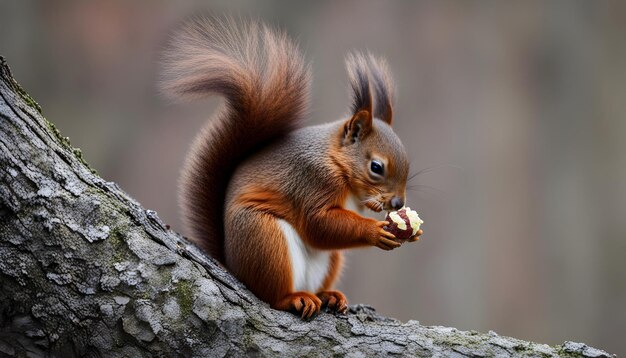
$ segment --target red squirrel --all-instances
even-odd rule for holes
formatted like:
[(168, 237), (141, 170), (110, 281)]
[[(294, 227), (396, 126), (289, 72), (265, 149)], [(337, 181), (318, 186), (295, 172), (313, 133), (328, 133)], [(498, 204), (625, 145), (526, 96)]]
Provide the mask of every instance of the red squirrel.
[[(310, 69), (294, 43), (285, 35), (257, 21), (238, 22), (231, 19), (197, 18), (186, 23), (173, 35), (165, 57), (165, 71), (162, 87), (167, 94), (184, 99), (197, 99), (213, 94), (223, 95), (225, 101), (213, 119), (209, 120), (195, 139), (182, 171), (180, 186), (180, 199), (184, 220), (192, 241), (221, 263), (256, 295), (275, 309), (295, 312), (305, 319), (315, 317), (322, 307), (344, 314), (348, 308), (345, 294), (333, 289), (342, 269), (342, 249), (375, 246), (387, 251), (401, 246), (394, 236), (383, 229), (387, 222), (364, 217), (346, 208), (348, 201), (353, 200), (376, 212), (399, 209), (404, 206), (406, 184), (409, 164), (406, 151), (392, 128), (392, 82), (386, 63), (370, 54), (352, 53), (346, 60), (352, 95), (350, 117), (326, 124), (306, 127), (301, 124), (309, 109)], [(421, 230), (408, 241), (416, 241)]]

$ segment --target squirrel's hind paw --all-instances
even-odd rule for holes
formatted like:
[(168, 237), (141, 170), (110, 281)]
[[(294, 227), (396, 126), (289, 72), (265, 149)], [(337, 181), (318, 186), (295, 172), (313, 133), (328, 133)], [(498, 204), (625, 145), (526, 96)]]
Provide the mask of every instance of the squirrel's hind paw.
[(315, 317), (319, 313), (322, 303), (322, 301), (315, 295), (308, 292), (301, 291), (292, 293), (284, 297), (276, 307), (277, 309), (291, 311), (300, 315), (303, 320), (308, 320)]
[(316, 294), (322, 300), (322, 307), (326, 307), (332, 311), (337, 312), (342, 314), (346, 313), (348, 307), (348, 303), (347, 299), (343, 293), (339, 291), (333, 290), (327, 291), (322, 291)]

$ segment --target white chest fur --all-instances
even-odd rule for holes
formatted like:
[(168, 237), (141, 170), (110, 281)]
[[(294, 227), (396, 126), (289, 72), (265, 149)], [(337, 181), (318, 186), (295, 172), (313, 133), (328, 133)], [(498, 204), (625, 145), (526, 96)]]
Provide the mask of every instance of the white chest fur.
[(279, 225), (287, 242), (291, 262), (293, 281), (293, 286), (295, 291), (301, 291), (318, 292), (329, 270), (330, 258), (330, 251), (319, 250), (311, 247), (304, 243), (293, 226), (283, 220), (278, 220)]

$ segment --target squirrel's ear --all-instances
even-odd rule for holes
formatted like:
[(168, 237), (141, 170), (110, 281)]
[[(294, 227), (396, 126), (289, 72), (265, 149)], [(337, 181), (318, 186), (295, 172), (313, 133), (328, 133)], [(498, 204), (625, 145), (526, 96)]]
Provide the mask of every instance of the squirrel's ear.
[(361, 140), (371, 132), (373, 123), (372, 110), (372, 99), (368, 74), (367, 63), (367, 59), (361, 53), (355, 52), (348, 55), (346, 59), (346, 65), (349, 77), (352, 95), (352, 104), (351, 106), (352, 118), (345, 123), (344, 128), (343, 144), (347, 145), (355, 143)]
[(372, 117), (371, 112), (365, 111), (364, 110), (358, 112), (349, 120), (345, 122), (344, 129), (343, 144), (348, 145), (353, 144), (363, 139), (371, 132), (372, 128)]

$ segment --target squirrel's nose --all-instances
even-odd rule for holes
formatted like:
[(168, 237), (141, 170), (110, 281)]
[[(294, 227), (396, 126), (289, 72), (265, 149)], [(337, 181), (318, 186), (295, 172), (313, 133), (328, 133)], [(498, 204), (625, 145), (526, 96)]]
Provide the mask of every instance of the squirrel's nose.
[(403, 207), (404, 205), (403, 199), (400, 198), (396, 196), (392, 198), (390, 202), (391, 207), (395, 210), (397, 210)]

